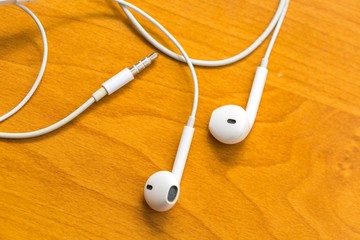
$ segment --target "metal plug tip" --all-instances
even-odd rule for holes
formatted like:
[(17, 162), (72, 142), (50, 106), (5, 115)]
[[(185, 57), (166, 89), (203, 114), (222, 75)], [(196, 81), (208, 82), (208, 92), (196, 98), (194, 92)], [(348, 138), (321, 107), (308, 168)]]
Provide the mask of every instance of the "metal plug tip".
[(157, 52), (155, 52), (148, 56), (148, 58), (149, 58), (153, 61), (154, 60), (159, 56)]

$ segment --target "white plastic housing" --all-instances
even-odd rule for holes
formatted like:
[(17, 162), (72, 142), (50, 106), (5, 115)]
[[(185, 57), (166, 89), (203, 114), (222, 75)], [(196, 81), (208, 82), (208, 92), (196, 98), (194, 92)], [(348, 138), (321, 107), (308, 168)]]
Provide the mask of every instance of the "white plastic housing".
[(252, 87), (247, 105), (246, 110), (248, 116), (249, 121), (251, 128), (255, 121), (255, 120), (258, 110), (262, 96), (268, 72), (268, 69), (264, 67), (258, 67), (253, 81)]
[(185, 126), (182, 135), (179, 145), (175, 160), (173, 167), (172, 172), (165, 171), (161, 171), (154, 174), (148, 179), (145, 185), (144, 192), (145, 199), (149, 206), (153, 209), (160, 212), (166, 211), (173, 207), (177, 201), (180, 193), (180, 183), (187, 159), (193, 137), (194, 131), (194, 127)]
[(229, 105), (223, 106), (213, 111), (210, 121), (209, 125), (209, 129), (213, 136), (218, 140), (226, 144), (235, 144), (240, 142), (246, 138), (250, 131), (254, 123), (257, 113), (261, 99), (262, 95), (268, 72), (267, 68), (261, 66), (257, 68), (249, 98), (246, 109), (246, 111), (241, 107), (234, 105)]
[(152, 175), (147, 181), (144, 188), (144, 193), (145, 199), (148, 205), (153, 209), (157, 211), (162, 212), (166, 211), (173, 207), (177, 201), (180, 193), (180, 188), (179, 183), (176, 177), (173, 173), (166, 171), (161, 171)]
[(116, 75), (111, 78), (102, 85), (106, 90), (108, 94), (109, 95), (113, 93), (128, 83), (134, 79), (134, 77), (131, 71), (127, 68), (123, 70)]
[(243, 140), (248, 134), (250, 130), (250, 125), (248, 119), (247, 114), (244, 109), (236, 105), (228, 105), (218, 108), (213, 111), (210, 121), (209, 125), (209, 129), (212, 135), (218, 140), (223, 143), (228, 144), (235, 144)]

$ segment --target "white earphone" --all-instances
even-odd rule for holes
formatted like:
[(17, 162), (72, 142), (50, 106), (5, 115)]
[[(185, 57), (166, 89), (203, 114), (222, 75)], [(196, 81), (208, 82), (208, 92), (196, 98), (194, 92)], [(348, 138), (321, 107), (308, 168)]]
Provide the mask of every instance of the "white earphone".
[[(194, 65), (206, 67), (215, 67), (228, 65), (241, 60), (246, 57), (262, 44), (272, 31), (273, 34), (266, 52), (260, 66), (257, 68), (252, 87), (249, 99), (247, 104), (246, 111), (241, 107), (234, 105), (228, 105), (220, 107), (213, 111), (209, 124), (209, 129), (212, 135), (218, 140), (226, 144), (234, 144), (243, 141), (251, 130), (255, 120), (266, 80), (267, 74), (268, 72), (267, 67), (270, 55), (282, 25), (289, 6), (289, 0), (279, 0), (279, 4), (276, 12), (272, 20), (264, 31), (247, 49), (236, 55), (227, 59), (206, 61), (208, 60), (191, 59), (191, 61)], [(160, 51), (178, 61), (185, 61), (184, 57), (181, 56), (170, 50), (161, 44), (150, 35), (142, 26), (132, 14), (131, 12), (126, 9), (127, 3), (122, 0), (116, 0), (120, 5), (125, 13), (136, 28), (144, 37), (147, 40)]]
[(173, 207), (177, 201), (180, 193), (180, 184), (182, 176), (185, 166), (188, 154), (193, 136), (194, 132), (194, 128), (185, 125), (183, 132), (176, 156), (172, 171), (173, 172), (165, 171), (160, 171), (153, 174), (147, 181), (145, 185), (144, 192), (145, 199), (149, 206), (153, 209), (160, 212), (166, 211)]
[[(123, 0), (116, 0), (122, 9), (139, 32), (153, 45), (159, 50), (176, 60), (185, 62), (189, 64), (190, 60), (194, 65), (209, 67), (216, 67), (230, 64), (243, 59), (256, 49), (270, 34), (273, 30), (273, 34), (266, 52), (260, 66), (257, 68), (247, 106), (245, 111), (242, 107), (234, 105), (227, 105), (214, 110), (210, 119), (209, 130), (216, 139), (227, 144), (234, 144), (244, 140), (251, 130), (255, 120), (266, 80), (268, 72), (267, 67), (269, 58), (283, 22), (289, 5), (289, 0), (280, 0), (278, 8), (272, 20), (266, 29), (254, 43), (247, 49), (235, 56), (227, 59), (214, 61), (209, 61), (193, 59), (189, 60), (186, 54), (182, 51), (183, 56), (177, 54), (162, 45), (151, 36), (142, 26), (128, 9), (129, 7), (139, 13), (150, 21), (158, 28), (164, 32), (166, 36), (174, 42), (171, 35), (167, 32), (163, 31), (163, 27), (153, 19), (150, 19), (145, 12), (131, 4)], [(154, 174), (146, 181), (144, 192), (146, 201), (151, 208), (160, 212), (168, 210), (174, 206), (178, 199), (180, 191), (180, 183), (191, 141), (193, 134), (193, 129), (185, 127), (172, 172), (165, 171), (161, 171)]]
[[(254, 123), (262, 95), (268, 72), (267, 67), (269, 57), (285, 17), (289, 4), (289, 0), (280, 0), (278, 8), (272, 20), (269, 25), (257, 40), (248, 48), (234, 57), (222, 60), (210, 61), (190, 59), (185, 51), (175, 38), (161, 25), (149, 15), (137, 7), (123, 0), (116, 0), (134, 25), (144, 37), (158, 49), (173, 58), (180, 61), (186, 62), (190, 70), (194, 86), (194, 100), (191, 114), (183, 130), (172, 171), (160, 171), (150, 176), (146, 182), (144, 188), (144, 192), (145, 200), (152, 209), (162, 212), (171, 209), (178, 200), (180, 192), (180, 184), (194, 134), (194, 126), (199, 94), (197, 77), (193, 64), (201, 66), (212, 67), (227, 65), (245, 58), (258, 47), (270, 34), (273, 31), (272, 37), (265, 55), (259, 67), (257, 68), (247, 106), (245, 110), (237, 105), (229, 105), (223, 106), (213, 111), (210, 121), (209, 126), (210, 131), (215, 138), (224, 143), (229, 144), (234, 144), (239, 142), (246, 138), (250, 131)], [(0, 132), (0, 138), (20, 139), (40, 136), (53, 131), (68, 123), (84, 111), (94, 103), (99, 101), (104, 97), (111, 94), (135, 78), (134, 76), (151, 64), (158, 56), (155, 52), (130, 68), (125, 69), (104, 83), (100, 89), (93, 93), (92, 97), (70, 115), (50, 126), (36, 131), (21, 133), (10, 133)], [(165, 34), (178, 48), (182, 55), (176, 54), (159, 43), (142, 27), (129, 10), (130, 9), (134, 10), (151, 22)], [(44, 47), (44, 55), (45, 65), (43, 64), (37, 80), (34, 85), (36, 90), (36, 88), (40, 81), (45, 68), (47, 56), (47, 51), (46, 36), (39, 20), (28, 9), (21, 5), (18, 5), (32, 16), (40, 28), (43, 37)], [(0, 5), (7, 4), (16, 4), (22, 2), (27, 2), (31, 0), (0, 0)], [(27, 100), (25, 102), (19, 109), (25, 104)]]
[(197, 110), (198, 100), (198, 86), (197, 77), (192, 62), (183, 48), (178, 42), (165, 28), (149, 15), (137, 7), (124, 1), (118, 1), (120, 4), (124, 11), (130, 14), (129, 8), (137, 12), (161, 30), (177, 47), (183, 56), (184, 60), (188, 65), (192, 75), (194, 86), (194, 100), (192, 113), (188, 120), (187, 124), (184, 128), (177, 152), (172, 170), (172, 172), (166, 171), (160, 171), (150, 176), (145, 185), (144, 192), (145, 199), (149, 206), (153, 209), (160, 212), (166, 211), (172, 208), (178, 200), (180, 192), (180, 184), (193, 137), (194, 131), (195, 115)]
[(240, 142), (246, 138), (250, 131), (254, 123), (260, 102), (268, 71), (265, 67), (258, 67), (256, 72), (247, 106), (245, 111), (242, 107), (235, 105), (228, 105), (220, 107), (213, 111), (209, 124), (209, 129), (211, 133), (215, 138), (221, 142), (228, 144), (234, 144)]

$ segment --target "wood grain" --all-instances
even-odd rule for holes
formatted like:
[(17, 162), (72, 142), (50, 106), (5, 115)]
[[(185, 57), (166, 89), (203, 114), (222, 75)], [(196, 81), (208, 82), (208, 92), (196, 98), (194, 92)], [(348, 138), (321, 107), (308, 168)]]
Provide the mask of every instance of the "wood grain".
[[(246, 60), (229, 66), (215, 69), (197, 68), (200, 87), (200, 97), (195, 136), (182, 183), (180, 200), (175, 208), (166, 213), (157, 213), (149, 209), (143, 199), (143, 184), (153, 172), (171, 168), (182, 128), (190, 112), (193, 97), (190, 75), (186, 66), (162, 55), (151, 68), (122, 90), (93, 106), (76, 120), (54, 133), (35, 139), (15, 141), (0, 140), (0, 239), (240, 239), (360, 239), (360, 30), (360, 2), (356, 0), (334, 1), (316, 0), (310, 1), (299, 0), (291, 2), (289, 12), (271, 58), (268, 79), (256, 123), (247, 140), (234, 146), (226, 146), (215, 141), (208, 132), (207, 126), (212, 110), (224, 104), (245, 105), (251, 85), (252, 76), (265, 50), (265, 44)], [(116, 3), (110, 0), (40, 1), (28, 5), (44, 23), (49, 40), (49, 61), (43, 81), (35, 95), (23, 110), (1, 125), (1, 131), (27, 131), (44, 127), (66, 116), (85, 101), (108, 78), (155, 50), (137, 34)], [(265, 28), (273, 13), (278, 1), (204, 1), (164, 1), (135, 0), (130, 1), (146, 10), (174, 34), (193, 58), (217, 59), (231, 56), (248, 46)], [(37, 74), (42, 54), (42, 44), (37, 28), (25, 13), (13, 6), (0, 7), (0, 112), (4, 113), (11, 108), (26, 94)], [(164, 37), (149, 24), (144, 23), (159, 40), (172, 47)]]

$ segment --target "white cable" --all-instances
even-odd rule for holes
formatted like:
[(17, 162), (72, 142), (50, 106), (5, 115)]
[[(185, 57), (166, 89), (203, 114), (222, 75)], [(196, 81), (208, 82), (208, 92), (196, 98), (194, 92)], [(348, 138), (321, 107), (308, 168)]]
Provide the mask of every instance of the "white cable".
[[(279, 4), (274, 16), (265, 30), (249, 47), (240, 53), (232, 57), (226, 59), (220, 60), (208, 60), (190, 59), (193, 64), (198, 66), (211, 67), (215, 67), (228, 65), (234, 63), (243, 59), (249, 55), (261, 45), (270, 34), (273, 30), (278, 22), (284, 10), (288, 0), (279, 0)], [(152, 37), (141, 25), (136, 19), (130, 11), (126, 11), (126, 7), (129, 3), (119, 0), (114, 0), (119, 3), (121, 7), (130, 20), (138, 30), (152, 45), (165, 54), (176, 60), (180, 61), (185, 62), (184, 57), (170, 50), (161, 44)]]
[(105, 82), (100, 89), (93, 93), (92, 97), (72, 113), (63, 119), (55, 123), (50, 126), (37, 130), (29, 132), (15, 133), (0, 132), (0, 138), (15, 139), (21, 139), (37, 137), (51, 132), (63, 126), (71, 121), (92, 105), (94, 103), (100, 101), (104, 97), (113, 93), (134, 79), (134, 76), (147, 67), (156, 59), (158, 55), (157, 53), (153, 53), (139, 62), (130, 69), (127, 68), (117, 74)]
[(288, 9), (290, 0), (287, 0), (284, 8), (281, 15), (275, 28), (269, 44), (267, 48), (266, 52), (262, 61), (261, 66), (267, 68), (268, 62), (275, 43), (278, 36), (283, 23)]
[[(219, 66), (232, 63), (233, 59), (240, 56), (242, 54), (247, 51), (247, 50), (231, 58), (223, 60), (215, 61), (191, 60), (180, 44), (178, 42), (165, 28), (149, 15), (135, 6), (122, 0), (114, 0), (117, 1), (128, 16), (132, 19), (139, 30), (143, 29), (127, 8), (129, 8), (137, 12), (147, 19), (163, 32), (176, 46), (183, 55), (183, 57), (174, 53), (177, 57), (174, 58), (185, 62), (189, 65), (194, 85), (194, 99), (192, 112), (189, 118), (187, 126), (192, 127), (194, 126), (195, 117), (198, 103), (198, 83), (197, 78), (192, 61), (195, 61), (195, 64), (200, 65), (198, 61), (206, 62), (204, 66)], [(53, 131), (63, 126), (71, 121), (93, 104), (98, 101), (107, 94), (106, 88), (101, 88), (96, 92), (94, 93), (92, 98), (91, 98), (76, 110), (68, 116), (54, 124), (48, 127), (36, 131), (20, 133), (12, 133), (0, 132), (0, 138), (19, 139), (30, 138), (40, 136)], [(275, 22), (276, 28), (273, 35), (263, 60), (263, 64), (267, 64), (271, 52), (286, 14), (288, 7), (289, 0), (284, 0), (285, 4), (277, 21)], [(45, 32), (40, 22), (32, 12), (24, 6), (18, 4), (18, 6), (26, 11), (35, 21), (38, 25), (42, 34), (44, 46), (44, 59), (47, 59), (47, 45)], [(45, 68), (44, 63), (39, 74), (39, 77), (41, 75), (39, 82), (38, 78), (32, 89), (34, 91), (39, 84)], [(229, 61), (231, 63), (221, 64), (225, 61)], [(29, 98), (30, 98), (33, 93), (32, 91)], [(256, 46), (255, 42), (252, 46)], [(262, 37), (260, 36), (257, 42)], [(9, 116), (14, 114), (17, 110)], [(281, 6), (282, 0), (279, 5)], [(269, 30), (270, 24), (267, 29)], [(28, 98), (23, 105), (27, 102)], [(149, 35), (151, 39), (153, 38)], [(265, 31), (262, 35), (264, 35)]]
[(42, 39), (43, 45), (43, 57), (39, 73), (33, 85), (30, 90), (20, 103), (11, 110), (2, 116), (0, 118), (0, 122), (1, 122), (7, 119), (13, 115), (21, 109), (29, 100), (31, 98), (38, 87), (41, 81), (44, 74), (47, 62), (48, 54), (48, 47), (46, 34), (44, 29), (40, 21), (33, 12), (23, 5), (17, 4), (17, 6), (24, 10), (27, 13), (31, 16), (37, 25), (40, 31)]
[(71, 121), (79, 115), (89, 107), (96, 101), (93, 97), (88, 100), (85, 103), (72, 113), (63, 119), (52, 125), (42, 129), (30, 132), (18, 133), (10, 133), (0, 132), (0, 138), (15, 139), (21, 139), (37, 137), (51, 132), (63, 126)]
[(194, 67), (191, 60), (183, 48), (175, 38), (159, 23), (153, 18), (142, 10), (135, 6), (125, 1), (121, 0), (116, 0), (114, 1), (118, 2), (123, 9), (127, 15), (132, 15), (128, 9), (126, 8), (129, 8), (137, 12), (144, 17), (153, 24), (167, 36), (176, 46), (182, 54), (183, 55), (182, 57), (189, 67), (191, 72), (192, 77), (194, 86), (194, 95), (193, 106), (191, 115), (189, 119), (188, 126), (193, 127), (196, 113), (198, 104), (198, 97), (199, 93), (198, 88), (198, 82)]

